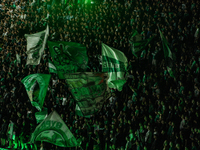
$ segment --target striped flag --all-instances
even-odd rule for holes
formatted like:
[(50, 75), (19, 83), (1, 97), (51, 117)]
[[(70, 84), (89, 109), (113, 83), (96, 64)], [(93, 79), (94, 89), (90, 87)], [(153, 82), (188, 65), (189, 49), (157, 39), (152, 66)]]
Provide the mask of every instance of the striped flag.
[(116, 49), (112, 48), (107, 45), (102, 43), (102, 70), (103, 72), (107, 72), (109, 76), (108, 83), (109, 88), (113, 88), (119, 90), (117, 91), (122, 91), (123, 86), (126, 81), (124, 77), (126, 70), (127, 72), (128, 61), (124, 53)]

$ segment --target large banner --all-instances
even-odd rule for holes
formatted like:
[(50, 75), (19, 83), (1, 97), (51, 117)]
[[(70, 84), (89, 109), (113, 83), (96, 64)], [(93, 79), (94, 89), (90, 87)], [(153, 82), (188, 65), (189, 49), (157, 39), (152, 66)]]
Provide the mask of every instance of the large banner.
[(123, 86), (126, 81), (124, 76), (127, 69), (128, 63), (128, 61), (126, 57), (123, 52), (120, 51), (116, 49), (110, 47), (105, 44), (102, 43), (102, 70), (103, 72), (107, 72), (109, 76), (108, 82), (108, 86), (111, 88), (118, 89), (116, 90), (121, 91), (123, 87)]
[(69, 129), (61, 118), (56, 111), (53, 111), (37, 126), (35, 130), (32, 134), (30, 142), (31, 144), (35, 142), (36, 141), (43, 141), (48, 142), (61, 147), (75, 147), (80, 145), (80, 144), (75, 138)]
[(27, 58), (27, 63), (25, 64), (30, 65), (38, 65), (40, 62), (42, 55), (43, 54), (46, 43), (49, 33), (49, 28), (47, 24), (47, 28), (43, 31), (33, 34), (25, 34), (25, 37), (27, 41), (27, 50), (26, 54), (28, 55)]
[(102, 73), (84, 72), (78, 72), (80, 73), (69, 74), (65, 74), (65, 78), (71, 92), (78, 105), (84, 116), (91, 115), (100, 110), (101, 109), (104, 102), (109, 96), (110, 93), (107, 84), (107, 77), (108, 77), (106, 73)]
[(52, 59), (53, 59), (53, 63), (56, 68), (58, 75), (58, 76), (60, 79), (64, 79), (64, 74), (67, 73), (73, 73), (79, 71), (85, 71), (87, 68), (88, 59), (87, 55), (87, 51), (85, 46), (81, 44), (72, 42), (54, 42), (48, 41), (48, 44)]
[(22, 79), (22, 81), (21, 81), (24, 85), (26, 89), (28, 95), (32, 105), (38, 109), (40, 112), (42, 109), (46, 94), (50, 79), (51, 75), (47, 74), (31, 74)]

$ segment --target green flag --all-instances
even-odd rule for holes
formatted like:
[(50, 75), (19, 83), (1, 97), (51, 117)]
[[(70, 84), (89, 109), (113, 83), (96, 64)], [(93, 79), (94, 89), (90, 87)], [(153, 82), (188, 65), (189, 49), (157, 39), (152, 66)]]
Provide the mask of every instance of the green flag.
[(169, 72), (170, 76), (174, 78), (175, 76), (174, 77), (173, 66), (173, 58), (171, 50), (170, 50), (168, 45), (169, 45), (167, 41), (160, 30), (159, 28), (160, 36), (162, 41), (164, 54), (166, 64), (168, 72)]
[(26, 76), (21, 82), (23, 83), (25, 87), (30, 100), (32, 105), (38, 109), (40, 112), (42, 109), (43, 105), (46, 94), (50, 79), (51, 75), (47, 74), (33, 74)]
[(48, 109), (44, 107), (43, 109), (44, 110), (40, 112), (36, 112), (35, 115), (35, 116), (37, 123), (41, 123), (47, 116), (48, 112)]
[(109, 89), (107, 86), (107, 74), (105, 73), (82, 72), (81, 72), (77, 73), (71, 74), (65, 74), (65, 78), (70, 90), (80, 109), (84, 116), (90, 115), (100, 110), (104, 102), (109, 96)]
[(87, 118), (90, 118), (90, 115), (84, 116), (79, 106), (76, 104), (76, 106), (75, 111), (76, 115)]
[(43, 141), (48, 142), (61, 147), (75, 147), (80, 145), (75, 138), (69, 129), (61, 118), (56, 111), (53, 111), (37, 126), (35, 130), (32, 134), (30, 142), (31, 144), (35, 142), (36, 141)]
[(53, 63), (49, 60), (48, 64), (49, 68), (49, 72), (52, 73), (56, 73), (57, 75), (57, 70)]
[(8, 134), (8, 138), (11, 139), (13, 139), (14, 135), (13, 137), (14, 133), (14, 129), (13, 131), (14, 124), (11, 120), (8, 126), (8, 130), (9, 129), (7, 133)]
[(27, 41), (27, 53), (26, 51), (27, 57), (27, 65), (38, 65), (40, 62), (40, 60), (44, 51), (44, 50), (46, 43), (49, 33), (49, 27), (47, 24), (47, 28), (43, 31), (33, 34), (25, 34), (25, 37)]
[(134, 56), (138, 57), (143, 49), (145, 48), (152, 39), (154, 37), (152, 37), (148, 39), (143, 40), (141, 34), (138, 33), (137, 30), (134, 30), (132, 35), (129, 39), (129, 43), (131, 44), (131, 50)]
[(111, 88), (118, 89), (116, 90), (121, 91), (123, 87), (123, 86), (126, 81), (124, 77), (126, 70), (127, 72), (128, 61), (126, 57), (123, 52), (120, 51), (116, 49), (110, 47), (102, 43), (102, 71), (104, 72), (108, 72), (109, 77), (108, 82), (108, 86)]
[(48, 44), (52, 59), (53, 59), (53, 63), (57, 69), (58, 75), (60, 79), (64, 79), (64, 74), (67, 73), (73, 73), (79, 71), (83, 71), (87, 69), (88, 58), (87, 55), (87, 51), (85, 46), (81, 44), (72, 42), (52, 42), (48, 41)]

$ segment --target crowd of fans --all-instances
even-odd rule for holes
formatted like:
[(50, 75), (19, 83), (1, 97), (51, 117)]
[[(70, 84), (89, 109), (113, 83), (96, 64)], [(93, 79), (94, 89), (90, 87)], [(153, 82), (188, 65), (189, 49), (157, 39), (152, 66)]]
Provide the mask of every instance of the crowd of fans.
[[(12, 0), (0, 0), (0, 97), (0, 140), (1, 147), (12, 147), (18, 149), (33, 149), (37, 147), (43, 149), (51, 150), (62, 149), (79, 149), (126, 150), (144, 150), (196, 150), (200, 149), (200, 129), (199, 125), (200, 108), (199, 95), (200, 71), (199, 67), (200, 63), (199, 31), (200, 17), (199, 0), (136, 0), (132, 1), (128, 0), (107, 0), (91, 3), (68, 1), (66, 3), (48, 0), (44, 1)], [(112, 89), (112, 97), (106, 101), (101, 111), (90, 118), (84, 118), (75, 115), (75, 103), (67, 88), (64, 80), (59, 80), (56, 74), (52, 75), (45, 101), (43, 106), (48, 108), (48, 113), (55, 109), (61, 116), (76, 138), (82, 137), (83, 140), (80, 148), (63, 148), (50, 144), (45, 143), (33, 145), (25, 145), (22, 143), (28, 143), (31, 135), (37, 125), (34, 114), (38, 111), (31, 104), (21, 81), (26, 75), (37, 73), (49, 73), (48, 65), (48, 61), (51, 57), (47, 46), (42, 57), (41, 62), (38, 66), (32, 66), (26, 65), (26, 40), (23, 34), (30, 34), (45, 30), (47, 23), (50, 29), (49, 40), (56, 41), (60, 41), (77, 42), (85, 45), (88, 51), (89, 62), (87, 71), (97, 72), (101, 72), (101, 44), (102, 42), (125, 53), (129, 61), (127, 77), (127, 83), (124, 85), (122, 93)], [(154, 36), (153, 39), (137, 58), (131, 53), (131, 46), (128, 39), (135, 28), (141, 34), (143, 39), (147, 39)], [(169, 47), (173, 54), (175, 78), (171, 77), (168, 72), (164, 57), (161, 39), (159, 34), (158, 25), (169, 44)], [(10, 122), (14, 123), (15, 138), (9, 137), (9, 127)], [(16, 60), (16, 53), (21, 57), (21, 62)]]

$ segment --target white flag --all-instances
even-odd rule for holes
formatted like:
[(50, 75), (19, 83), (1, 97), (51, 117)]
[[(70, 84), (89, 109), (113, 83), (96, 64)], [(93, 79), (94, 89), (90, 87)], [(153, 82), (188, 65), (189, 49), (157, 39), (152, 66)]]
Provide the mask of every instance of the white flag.
[(26, 52), (28, 56), (27, 59), (27, 63), (25, 64), (30, 65), (38, 65), (40, 62), (41, 57), (44, 51), (44, 50), (46, 43), (49, 33), (49, 28), (47, 24), (47, 28), (43, 31), (33, 34), (25, 34), (25, 38), (27, 39), (27, 52)]
[(108, 86), (111, 88), (117, 89), (118, 91), (122, 91), (123, 85), (124, 85), (126, 81), (124, 77), (124, 75), (127, 69), (128, 63), (128, 61), (124, 53), (116, 49), (112, 48), (107, 45), (102, 43), (102, 71), (104, 72), (108, 72), (109, 76), (108, 82)]

